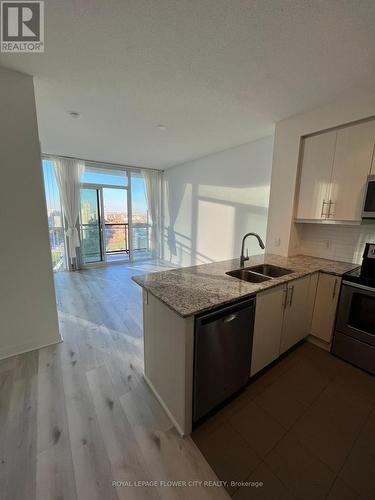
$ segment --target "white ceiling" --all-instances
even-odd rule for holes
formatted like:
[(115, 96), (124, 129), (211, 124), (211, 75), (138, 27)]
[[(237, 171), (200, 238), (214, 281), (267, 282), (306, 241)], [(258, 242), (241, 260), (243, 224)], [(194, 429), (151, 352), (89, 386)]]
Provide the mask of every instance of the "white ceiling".
[[(148, 167), (163, 168), (271, 134), (275, 121), (333, 100), (343, 93), (375, 85), (375, 0), (60, 0), (47, 0), (45, 4), (46, 18), (45, 54), (1, 54), (0, 64), (34, 75), (42, 151), (47, 152)], [(66, 114), (70, 109), (82, 113), (80, 120), (74, 120)], [(157, 123), (168, 125), (165, 131), (156, 128)]]

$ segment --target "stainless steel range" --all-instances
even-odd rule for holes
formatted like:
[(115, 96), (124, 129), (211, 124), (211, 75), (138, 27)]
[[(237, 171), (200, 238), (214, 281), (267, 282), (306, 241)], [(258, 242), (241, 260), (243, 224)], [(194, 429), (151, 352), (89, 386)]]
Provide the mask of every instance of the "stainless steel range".
[(362, 266), (344, 274), (342, 284), (335, 330), (331, 352), (341, 358), (375, 375), (375, 244), (367, 243), (363, 256)]

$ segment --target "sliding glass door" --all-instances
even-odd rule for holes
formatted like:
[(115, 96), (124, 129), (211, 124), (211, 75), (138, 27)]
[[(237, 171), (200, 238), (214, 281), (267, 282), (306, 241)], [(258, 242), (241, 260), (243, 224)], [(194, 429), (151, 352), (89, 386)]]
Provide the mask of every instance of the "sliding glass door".
[(102, 187), (103, 208), (104, 220), (104, 245), (106, 256), (106, 261), (111, 262), (129, 260), (130, 256), (129, 235), (128, 200), (128, 189), (120, 187)]
[(81, 251), (83, 264), (88, 265), (92, 264), (131, 261), (147, 259), (151, 257), (150, 244), (150, 222), (147, 206), (145, 184), (141, 173), (112, 168), (104, 168), (97, 165), (87, 165), (85, 170), (81, 191), (80, 234), (82, 242)]
[(131, 246), (129, 226), (128, 174), (124, 169), (106, 168), (96, 164), (87, 164), (82, 181), (81, 198), (81, 214), (80, 223), (82, 240), (86, 240), (82, 243), (82, 255), (83, 265), (111, 262), (129, 261), (131, 257)]
[(102, 262), (105, 260), (103, 250), (102, 240), (101, 193), (100, 188), (90, 188), (86, 187), (81, 189), (80, 223), (81, 251), (83, 264), (90, 264)]

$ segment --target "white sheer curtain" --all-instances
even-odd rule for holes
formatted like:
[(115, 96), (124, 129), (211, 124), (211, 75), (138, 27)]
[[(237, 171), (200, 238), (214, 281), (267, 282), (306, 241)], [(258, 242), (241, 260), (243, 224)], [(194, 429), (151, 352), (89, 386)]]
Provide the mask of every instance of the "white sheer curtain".
[(85, 165), (83, 161), (72, 159), (54, 159), (54, 169), (63, 210), (66, 221), (67, 228), (65, 232), (68, 240), (68, 252), (69, 258), (72, 264), (76, 262), (77, 256), (76, 250), (80, 245), (80, 240), (77, 227), (80, 205), (80, 187), (81, 177), (84, 171)]
[(149, 170), (142, 170), (142, 174), (144, 179), (148, 209), (151, 220), (151, 233), (150, 237), (152, 254), (154, 258), (160, 258), (160, 240), (161, 218), (161, 173)]

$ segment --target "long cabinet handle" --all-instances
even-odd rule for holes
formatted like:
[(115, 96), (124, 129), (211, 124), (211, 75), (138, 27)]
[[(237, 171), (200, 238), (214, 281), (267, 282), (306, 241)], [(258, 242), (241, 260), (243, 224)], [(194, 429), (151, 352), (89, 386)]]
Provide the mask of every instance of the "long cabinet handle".
[(285, 286), (283, 292), (282, 309), (286, 309), (287, 303), (288, 292), (288, 288), (289, 287)]
[(289, 307), (293, 306), (292, 305), (294, 292), (294, 286), (293, 284), (290, 288), (291, 291), (289, 301)]
[(331, 200), (329, 200), (328, 206), (329, 204), (328, 211), (328, 218), (332, 216), (333, 218), (335, 215), (335, 213), (331, 213), (331, 208), (334, 204), (335, 206), (335, 202), (334, 202)]
[(327, 203), (324, 199), (322, 202), (322, 205), (320, 217), (322, 218), (328, 214), (326, 214), (324, 212), (324, 207), (328, 202)]

